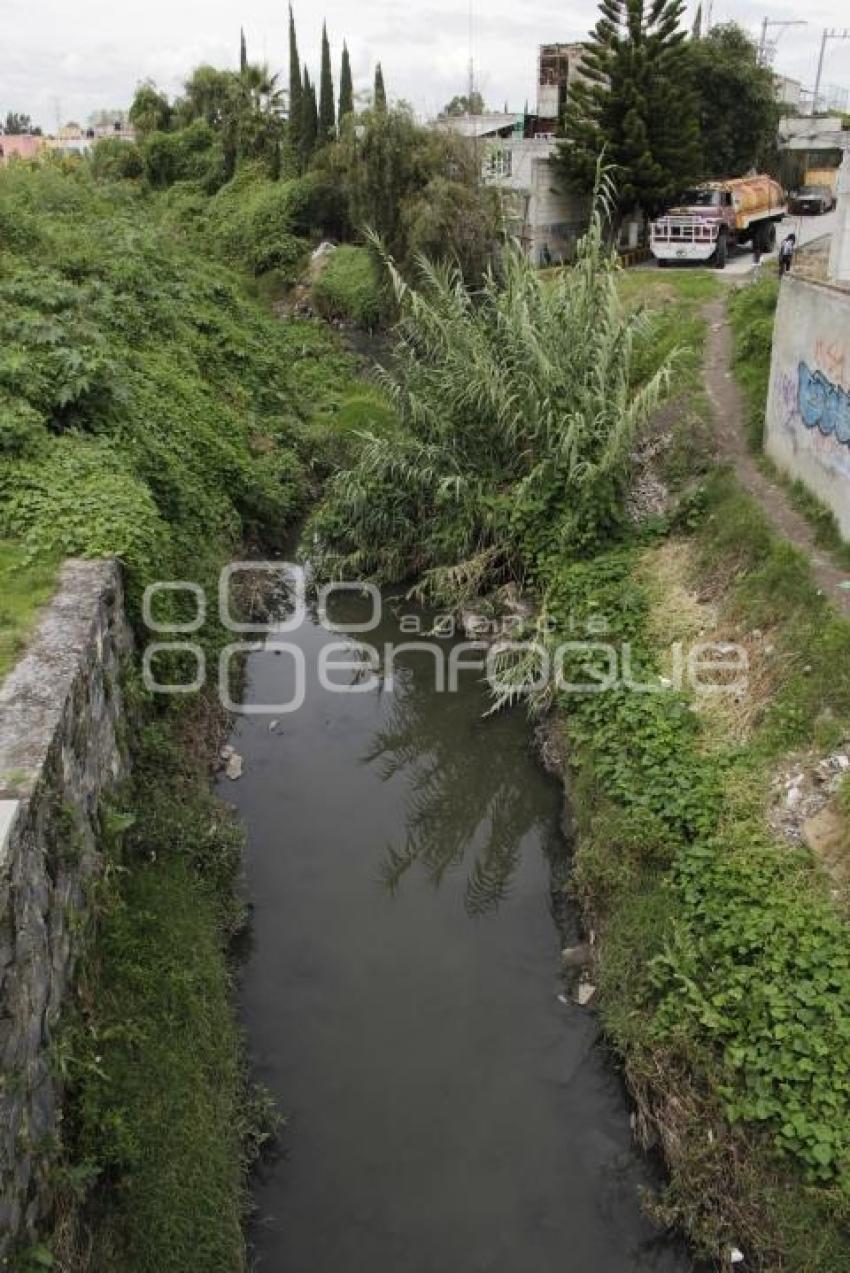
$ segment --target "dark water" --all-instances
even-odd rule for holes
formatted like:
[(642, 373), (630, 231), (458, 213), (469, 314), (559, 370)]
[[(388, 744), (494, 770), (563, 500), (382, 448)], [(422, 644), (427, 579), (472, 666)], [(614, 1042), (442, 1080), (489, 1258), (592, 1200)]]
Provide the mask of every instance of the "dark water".
[[(222, 793), (237, 804), (249, 832), (248, 887), (254, 909), (252, 945), (242, 979), (242, 1013), (258, 1078), (275, 1094), (288, 1117), (283, 1154), (265, 1167), (255, 1189), (257, 1213), (251, 1236), (258, 1268), (279, 1273), (681, 1273), (690, 1266), (680, 1251), (658, 1242), (635, 1196), (649, 1169), (630, 1147), (628, 1111), (620, 1084), (600, 1050), (593, 1015), (558, 999), (560, 938), (552, 914), (550, 879), (563, 863), (559, 788), (536, 766), (522, 714), (482, 721), (486, 701), (478, 674), (466, 674), (457, 693), (437, 693), (430, 655), (401, 655), (394, 687), (340, 695), (318, 688), (314, 667), (321, 647), (336, 639), (312, 618), (280, 639), (296, 643), (305, 655), (308, 694), (297, 714), (242, 718), (231, 740), (245, 760), (245, 775)], [(249, 657), (248, 703), (281, 702), (292, 691), (292, 655), (266, 650)], [(394, 618), (364, 638), (376, 644), (400, 639)]]

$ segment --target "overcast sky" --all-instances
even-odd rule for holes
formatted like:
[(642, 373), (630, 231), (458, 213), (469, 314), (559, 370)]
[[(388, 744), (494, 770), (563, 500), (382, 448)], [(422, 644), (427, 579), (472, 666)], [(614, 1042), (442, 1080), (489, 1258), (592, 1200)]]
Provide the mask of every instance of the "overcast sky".
[[(212, 0), (3, 0), (0, 111), (25, 111), (46, 129), (54, 129), (57, 119), (83, 122), (92, 111), (129, 105), (136, 83), (149, 77), (171, 94), (178, 92), (187, 71), (202, 61), (224, 66), (237, 64), (240, 24), (245, 27), (250, 57), (280, 69), (287, 66), (286, 0), (243, 0), (241, 5)], [(342, 38), (348, 39), (357, 89), (368, 86), (376, 60), (382, 60), (389, 96), (407, 98), (421, 115), (434, 114), (454, 93), (465, 91), (470, 44), (468, 0), (323, 0), (322, 6), (294, 0), (302, 58), (317, 68), (322, 16), (327, 17), (336, 77)], [(534, 102), (536, 48), (541, 43), (582, 38), (593, 23), (597, 10), (594, 0), (474, 0), (472, 44), (477, 82), (488, 104), (500, 109), (506, 100), (513, 110)], [(813, 85), (822, 30), (848, 21), (846, 0), (809, 0), (798, 8), (772, 0), (766, 6), (751, 0), (714, 0), (714, 21), (739, 20), (757, 34), (762, 18), (808, 18), (808, 26), (782, 32), (774, 65), (777, 70)], [(823, 82), (850, 88), (850, 43), (830, 44)]]

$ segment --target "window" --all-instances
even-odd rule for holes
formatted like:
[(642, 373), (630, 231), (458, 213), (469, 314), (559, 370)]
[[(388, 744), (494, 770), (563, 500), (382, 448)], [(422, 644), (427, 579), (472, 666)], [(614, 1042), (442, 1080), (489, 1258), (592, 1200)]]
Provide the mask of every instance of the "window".
[(486, 179), (497, 179), (510, 177), (512, 172), (512, 151), (499, 148), (491, 150), (484, 159), (483, 174)]

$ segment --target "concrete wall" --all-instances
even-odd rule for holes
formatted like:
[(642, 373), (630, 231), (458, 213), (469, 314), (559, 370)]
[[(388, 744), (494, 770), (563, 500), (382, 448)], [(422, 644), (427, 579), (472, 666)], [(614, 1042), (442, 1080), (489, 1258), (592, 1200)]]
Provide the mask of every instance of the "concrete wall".
[(766, 452), (791, 478), (798, 478), (834, 512), (845, 538), (850, 539), (850, 292), (791, 276), (783, 280), (776, 319), (765, 437)]
[(0, 687), (0, 1264), (16, 1238), (26, 1239), (50, 1206), (49, 1171), (60, 1131), (60, 1084), (51, 1061), (51, 1047), (68, 991), (86, 914), (88, 884), (101, 866), (96, 844), (99, 803), (104, 792), (124, 774), (127, 764), (120, 676), (121, 660), (130, 647), (118, 566), (110, 561), (69, 561), (63, 568), (54, 600), (46, 609), (27, 653)]

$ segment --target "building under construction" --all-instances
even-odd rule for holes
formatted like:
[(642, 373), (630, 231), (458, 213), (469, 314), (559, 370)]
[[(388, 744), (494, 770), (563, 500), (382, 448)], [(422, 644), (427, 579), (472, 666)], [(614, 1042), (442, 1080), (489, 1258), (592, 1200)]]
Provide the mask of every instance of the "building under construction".
[(585, 45), (579, 43), (541, 45), (539, 50), (537, 116), (544, 126), (547, 122), (553, 127), (562, 117), (570, 91), (576, 80), (582, 78), (582, 67), (586, 53)]

